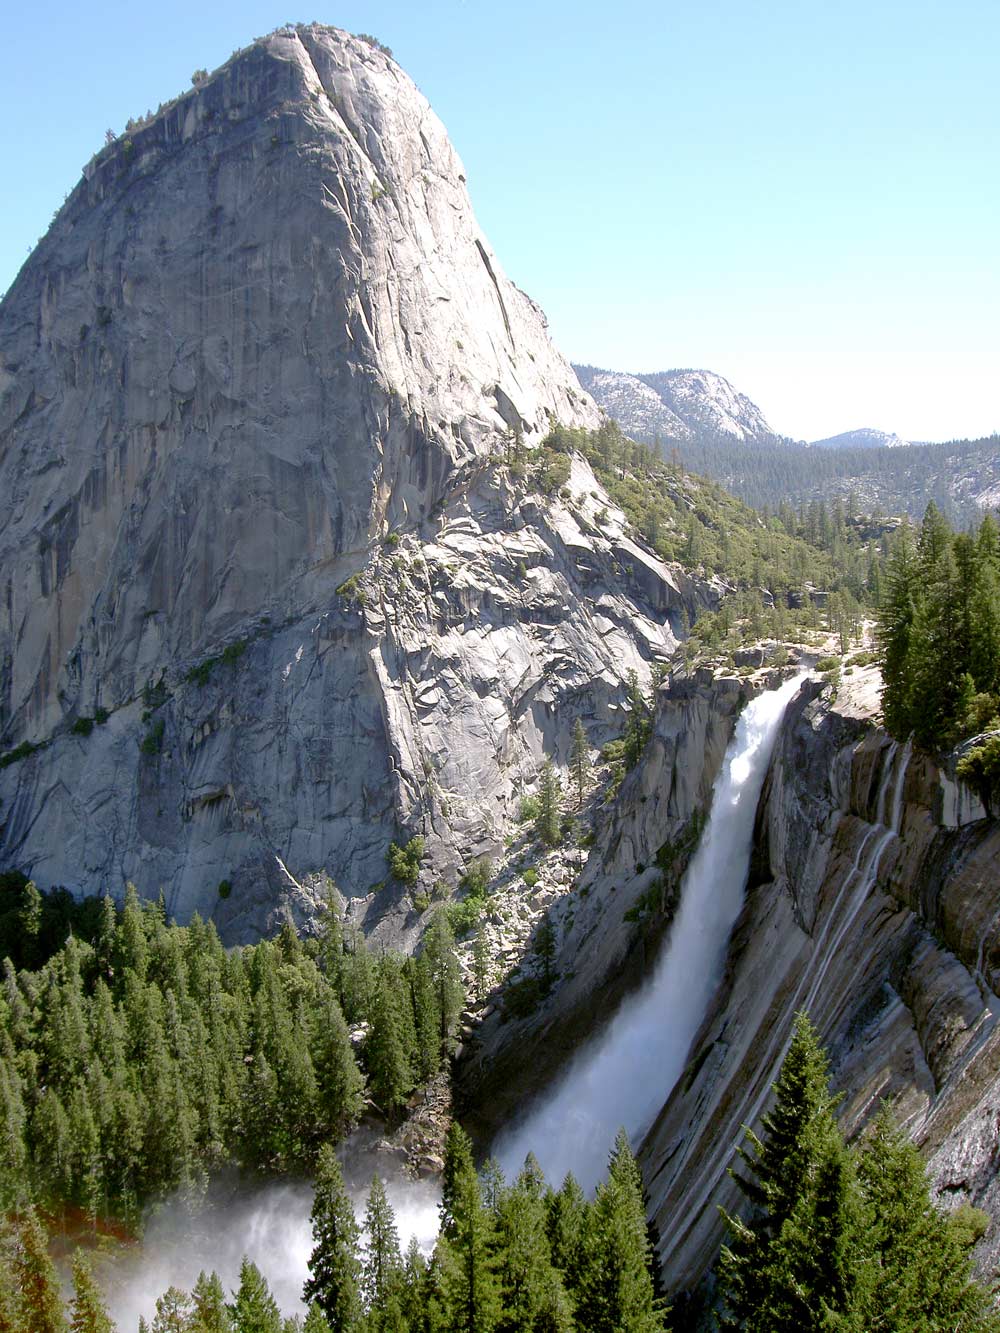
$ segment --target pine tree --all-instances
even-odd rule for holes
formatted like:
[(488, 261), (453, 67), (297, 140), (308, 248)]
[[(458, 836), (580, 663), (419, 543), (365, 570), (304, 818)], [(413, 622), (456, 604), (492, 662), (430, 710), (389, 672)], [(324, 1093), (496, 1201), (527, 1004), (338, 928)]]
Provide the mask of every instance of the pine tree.
[(734, 1238), (720, 1260), (720, 1279), (730, 1317), (725, 1327), (743, 1327), (750, 1333), (767, 1333), (835, 1327), (860, 1331), (859, 1309), (864, 1297), (865, 1271), (859, 1236), (863, 1228), (856, 1179), (833, 1116), (826, 1056), (805, 1013), (797, 1014), (792, 1039), (774, 1089), (775, 1105), (763, 1119), (763, 1138), (747, 1130), (747, 1146), (738, 1152), (750, 1176), (732, 1174), (761, 1215), (748, 1222), (726, 1217)]
[(554, 847), (561, 842), (560, 783), (551, 759), (546, 759), (542, 767), (539, 791), (539, 806), (535, 826), (536, 835), (545, 846)]
[(642, 693), (637, 674), (634, 669), (630, 669), (626, 676), (626, 704), (628, 710), (622, 739), (623, 745), (623, 755), (626, 769), (631, 769), (638, 761), (652, 732), (653, 718), (653, 705)]
[(454, 1333), (492, 1333), (500, 1314), (498, 1285), (490, 1255), (493, 1229), (482, 1199), (480, 1184), (473, 1164), (470, 1141), (456, 1121), (450, 1125), (446, 1138), (441, 1210), (441, 1225), (435, 1257), (438, 1284), (442, 1295), (448, 1328)]
[(74, 1254), (72, 1264), (73, 1296), (70, 1308), (70, 1333), (114, 1333), (114, 1325), (109, 1315), (88, 1263), (82, 1251), (78, 1250)]
[(193, 1333), (235, 1333), (231, 1314), (225, 1300), (224, 1290), (219, 1275), (213, 1271), (209, 1276), (203, 1270), (199, 1275), (192, 1292), (193, 1316)]
[(577, 809), (582, 804), (590, 776), (590, 760), (588, 743), (582, 720), (578, 717), (575, 722), (570, 753), (570, 770), (575, 791)]
[(439, 1031), (439, 1013), (434, 981), (426, 952), (422, 952), (419, 956), (408, 958), (405, 965), (416, 1043), (416, 1071), (421, 1082), (431, 1078), (441, 1066), (441, 1047)]
[(406, 1099), (414, 1084), (412, 1068), (401, 1035), (401, 1012), (389, 980), (383, 976), (377, 981), (370, 1016), (370, 1029), (365, 1039), (364, 1050), (371, 1095), (375, 1103), (385, 1116), (391, 1117), (405, 1105)]
[(907, 665), (911, 698), (911, 725), (918, 740), (928, 749), (940, 748), (951, 739), (951, 727), (955, 717), (958, 685), (962, 672), (963, 654), (960, 610), (964, 601), (950, 529), (932, 501), (925, 514), (918, 543), (918, 565), (921, 584), (921, 595), (914, 612)]
[(583, 1266), (582, 1259), (584, 1241), (587, 1229), (589, 1205), (580, 1186), (573, 1175), (569, 1173), (558, 1191), (550, 1193), (546, 1200), (547, 1209), (546, 1226), (553, 1262), (563, 1275), (567, 1288), (574, 1300), (578, 1299)]
[(895, 736), (907, 736), (912, 729), (911, 687), (909, 662), (913, 624), (922, 594), (918, 573), (917, 554), (912, 528), (905, 519), (893, 541), (883, 583), (883, 593), (878, 612), (878, 637), (884, 686), (882, 700), (886, 726)]
[(367, 1237), (362, 1268), (362, 1289), (369, 1314), (368, 1324), (373, 1333), (381, 1333), (387, 1326), (391, 1327), (390, 1306), (394, 1304), (398, 1310), (402, 1282), (403, 1264), (395, 1218), (382, 1182), (377, 1175), (373, 1179), (366, 1210), (364, 1228)]
[(32, 1333), (66, 1333), (67, 1328), (55, 1269), (48, 1252), (46, 1235), (35, 1211), (29, 1208), (22, 1217), (17, 1229), (13, 1267), (18, 1296), (18, 1312), (24, 1329), (30, 1329)]
[[(25, 1139), (26, 1121), (22, 1079), (14, 1063), (0, 1053), (0, 1212), (11, 1209), (28, 1199), (27, 1148)], [(45, 1104), (45, 1096), (40, 1098), (40, 1104)]]
[(499, 1281), (501, 1313), (496, 1326), (498, 1333), (516, 1333), (523, 1329), (544, 1329), (551, 1333), (560, 1333), (573, 1327), (571, 1303), (561, 1275), (553, 1264), (546, 1226), (546, 1208), (543, 1177), (535, 1159), (530, 1153), (524, 1168), (512, 1187), (500, 1191), (493, 1208), (495, 1233), (494, 1247), (494, 1270)]
[(239, 1288), (234, 1292), (234, 1299), (229, 1308), (237, 1333), (282, 1333), (280, 1312), (266, 1280), (254, 1263), (245, 1257), (241, 1263)]
[(333, 989), (339, 993), (344, 954), (344, 935), (341, 919), (343, 911), (343, 901), (337, 888), (332, 880), (324, 875), (324, 913), (320, 920), (319, 940), (319, 960), (325, 976)]
[(317, 1013), (313, 1043), (313, 1058), (316, 1078), (319, 1115), (327, 1130), (338, 1138), (344, 1135), (358, 1117), (363, 1106), (364, 1080), (355, 1059), (346, 1022), (336, 998), (331, 994), (323, 1007)]
[(332, 1333), (330, 1326), (318, 1305), (314, 1303), (309, 1306), (302, 1328), (302, 1333)]
[[(152, 1333), (189, 1333), (190, 1323), (193, 1308), (191, 1298), (188, 1293), (174, 1286), (170, 1286), (156, 1301), (155, 1314), (152, 1325)], [(253, 1333), (257, 1333), (257, 1329), (253, 1328)], [(266, 1333), (273, 1333), (269, 1328)]]
[(547, 995), (551, 990), (554, 978), (554, 962), (557, 950), (555, 929), (548, 911), (536, 929), (533, 944), (533, 950), (542, 963), (542, 992)]
[(414, 1333), (424, 1329), (427, 1310), (427, 1264), (415, 1236), (410, 1239), (404, 1259), (400, 1304), (401, 1313), (407, 1327)]
[(439, 909), (434, 915), (425, 937), (422, 957), (426, 959), (435, 999), (439, 1054), (439, 1063), (447, 1058), (453, 1047), (453, 1033), (465, 999), (455, 945), (455, 938), (445, 910)]
[(666, 1328), (666, 1315), (655, 1295), (653, 1276), (654, 1259), (650, 1245), (640, 1175), (623, 1129), (619, 1131), (610, 1159), (608, 1179), (599, 1186), (587, 1220), (583, 1248), (577, 1323), (591, 1333), (615, 1333), (624, 1328), (633, 1333), (655, 1333)]
[(361, 1325), (362, 1307), (360, 1290), (361, 1268), (359, 1257), (360, 1232), (334, 1150), (324, 1143), (317, 1160), (315, 1194), (311, 1217), (314, 1246), (310, 1259), (310, 1276), (304, 1287), (303, 1299), (307, 1304), (315, 1301), (334, 1333), (350, 1333)]
[(125, 969), (131, 969), (141, 982), (145, 980), (149, 961), (149, 951), (145, 919), (136, 888), (130, 882), (126, 888), (126, 900), (117, 924), (114, 955), (114, 968), (116, 975), (124, 974)]
[(940, 1329), (983, 1330), (996, 1328), (989, 1314), (989, 1297), (971, 1278), (971, 1265), (949, 1220), (931, 1202), (925, 1167), (918, 1153), (895, 1126), (887, 1108), (882, 1110), (871, 1135), (860, 1150), (858, 1168), (867, 1206), (866, 1241), (873, 1258), (873, 1286), (865, 1311), (865, 1333), (933, 1333)]

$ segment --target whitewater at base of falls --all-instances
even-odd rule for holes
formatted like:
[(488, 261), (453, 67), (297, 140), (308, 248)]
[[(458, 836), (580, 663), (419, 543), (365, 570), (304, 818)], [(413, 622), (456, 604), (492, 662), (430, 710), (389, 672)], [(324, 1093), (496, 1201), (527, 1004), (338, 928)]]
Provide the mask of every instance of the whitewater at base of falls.
[[(99, 1270), (113, 1319), (121, 1333), (134, 1333), (141, 1315), (151, 1322), (157, 1300), (171, 1285), (190, 1291), (202, 1271), (217, 1271), (227, 1295), (238, 1287), (241, 1261), (244, 1255), (257, 1265), (267, 1280), (283, 1316), (306, 1313), (301, 1299), (313, 1243), (310, 1220), (313, 1192), (311, 1185), (272, 1183), (248, 1187), (244, 1180), (216, 1180), (197, 1211), (177, 1196), (156, 1212), (146, 1225), (141, 1245)], [(394, 1176), (380, 1164), (403, 1251), (414, 1236), (424, 1253), (429, 1253), (437, 1233), (439, 1191), (435, 1183)], [(374, 1160), (365, 1143), (352, 1158), (351, 1141), (344, 1145), (345, 1173), (359, 1225), (363, 1220)]]
[(689, 1049), (720, 979), (730, 934), (742, 908), (756, 809), (774, 744), (786, 707), (801, 685), (801, 675), (753, 699), (742, 712), (714, 789), (710, 814), (699, 846), (683, 880), (680, 907), (667, 943), (651, 977), (575, 1057), (567, 1071), (514, 1128), (499, 1135), (494, 1151), (507, 1175), (517, 1174), (528, 1152), (534, 1153), (548, 1179), (557, 1185), (570, 1170), (585, 1189), (592, 1190), (605, 1173), (609, 1152), (618, 1129), (623, 1126), (635, 1146), (667, 1099), (685, 1065)]

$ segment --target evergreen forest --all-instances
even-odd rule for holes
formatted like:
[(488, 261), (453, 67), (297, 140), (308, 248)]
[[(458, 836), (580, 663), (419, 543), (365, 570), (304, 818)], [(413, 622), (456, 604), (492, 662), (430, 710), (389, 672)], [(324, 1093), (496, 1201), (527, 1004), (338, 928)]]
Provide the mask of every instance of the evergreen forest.
[(940, 751), (971, 735), (1000, 728), (1000, 534), (993, 518), (987, 514), (977, 526), (956, 533), (934, 503), (929, 504), (918, 531), (905, 522), (894, 536), (885, 571), (878, 618), (878, 633), (884, 689), (883, 708), (886, 727), (898, 738), (913, 737), (927, 751)]
[[(37, 968), (18, 967), (7, 957), (0, 1000), (0, 1209), (16, 1211), (35, 1204), (56, 1217), (69, 1208), (96, 1225), (138, 1228), (144, 1207), (176, 1191), (201, 1191), (211, 1173), (228, 1164), (266, 1173), (309, 1172), (322, 1146), (341, 1140), (367, 1105), (392, 1123), (416, 1086), (434, 1076), (448, 1059), (463, 997), (450, 927), (443, 911), (435, 916), (418, 957), (369, 953), (360, 934), (345, 938), (333, 894), (319, 936), (303, 942), (289, 920), (274, 940), (226, 952), (212, 924), (195, 916), (187, 927), (166, 922), (161, 902), (141, 902), (131, 887), (120, 910), (105, 897), (92, 943), (73, 934)], [(25, 888), (21, 924), (28, 952), (46, 914), (34, 885)]]
[[(543, 1329), (547, 1333), (655, 1333), (672, 1325), (656, 1286), (653, 1244), (646, 1218), (641, 1178), (623, 1131), (611, 1151), (606, 1177), (589, 1201), (571, 1174), (555, 1189), (530, 1155), (514, 1181), (507, 1182), (493, 1161), (477, 1173), (469, 1140), (456, 1122), (447, 1133), (439, 1232), (429, 1256), (413, 1240), (403, 1252), (392, 1206), (378, 1177), (373, 1180), (363, 1219), (357, 1219), (333, 1147), (325, 1142), (316, 1154), (310, 1271), (303, 1293), (306, 1318), (283, 1316), (260, 1269), (244, 1259), (238, 1285), (228, 1294), (216, 1274), (203, 1272), (191, 1292), (171, 1288), (159, 1296), (151, 1325), (141, 1322), (139, 1333), (526, 1333)], [(1000, 1326), (986, 1289), (973, 1279), (969, 1250), (985, 1229), (987, 1217), (966, 1204), (946, 1214), (932, 1201), (922, 1160), (884, 1108), (856, 1145), (847, 1148), (837, 1125), (826, 1056), (806, 1015), (799, 1014), (759, 1137), (749, 1130), (732, 1173), (750, 1205), (746, 1217), (726, 1216), (730, 1238), (721, 1255), (715, 1304), (719, 1326), (756, 1333), (807, 1333), (833, 1329), (861, 1333), (994, 1333)], [(74, 1255), (71, 1296), (64, 1304), (38, 1211), (29, 1205), (10, 1212), (0, 1231), (0, 1326), (9, 1333), (114, 1333), (85, 1252)]]
[[(917, 520), (930, 500), (955, 523), (963, 525), (976, 519), (981, 511), (972, 496), (976, 489), (975, 478), (982, 477), (978, 489), (996, 481), (995, 466), (1000, 440), (997, 436), (944, 443), (917, 443), (897, 448), (820, 447), (780, 440), (768, 443), (738, 441), (729, 436), (714, 436), (704, 431), (692, 440), (678, 441), (649, 438), (644, 440), (663, 457), (675, 459), (690, 471), (714, 479), (746, 504), (763, 511), (780, 500), (796, 507), (823, 500), (862, 504), (880, 514), (907, 514)], [(955, 485), (956, 479), (969, 479), (970, 485)]]

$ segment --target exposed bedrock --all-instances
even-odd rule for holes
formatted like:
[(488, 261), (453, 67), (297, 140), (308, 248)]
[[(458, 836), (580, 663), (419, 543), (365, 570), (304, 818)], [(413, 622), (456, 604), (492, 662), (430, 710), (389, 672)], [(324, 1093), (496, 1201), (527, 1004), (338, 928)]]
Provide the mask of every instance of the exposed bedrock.
[(671, 653), (682, 617), (717, 595), (635, 545), (587, 466), (578, 459), (565, 495), (541, 500), (503, 464), (512, 441), (535, 447), (553, 422), (595, 427), (600, 416), (549, 339), (541, 310), (509, 281), (472, 215), (462, 165), (426, 100), (383, 50), (331, 28), (283, 29), (235, 55), (219, 72), (96, 155), (0, 308), (0, 750), (18, 759), (0, 770), (0, 863), (76, 889), (164, 891), (170, 912), (212, 912), (234, 940), (268, 927), (284, 900), (308, 911), (314, 874), (329, 871), (368, 921), (405, 932), (418, 923), (385, 868), (390, 838), (428, 837), (424, 890), (468, 857), (493, 846), (545, 753), (565, 762), (574, 717), (585, 717), (595, 745), (612, 735), (625, 673)]
[(596, 816), (597, 835), (565, 909), (558, 915), (559, 977), (553, 993), (535, 1013), (520, 1019), (506, 1019), (500, 1007), (480, 1023), (457, 1069), (458, 1102), (466, 1121), (483, 1145), (525, 1110), (531, 1097), (540, 1097), (568, 1059), (646, 975), (672, 914), (672, 898), (689, 857), (740, 709), (756, 687), (735, 679), (716, 679), (707, 671), (662, 685), (657, 694), (654, 729), (640, 764), (627, 776), (616, 801)]
[[(692, 1048), (689, 1065), (642, 1146), (640, 1158), (669, 1289), (694, 1289), (710, 1268), (723, 1235), (717, 1204), (734, 1211), (742, 1199), (726, 1172), (745, 1125), (757, 1124), (785, 1051), (794, 1012), (806, 1008), (831, 1051), (834, 1085), (844, 1093), (841, 1120), (847, 1133), (856, 1133), (886, 1096), (926, 1155), (942, 1198), (966, 1197), (1000, 1217), (995, 1171), (1000, 1117), (1000, 1032), (997, 1025), (1000, 954), (1000, 907), (995, 892), (1000, 830), (970, 793), (930, 760), (891, 740), (847, 697), (833, 704), (814, 682), (789, 710), (761, 800), (747, 903), (731, 940), (725, 980)], [(999, 1225), (993, 1224), (979, 1249), (987, 1264), (1000, 1252)]]

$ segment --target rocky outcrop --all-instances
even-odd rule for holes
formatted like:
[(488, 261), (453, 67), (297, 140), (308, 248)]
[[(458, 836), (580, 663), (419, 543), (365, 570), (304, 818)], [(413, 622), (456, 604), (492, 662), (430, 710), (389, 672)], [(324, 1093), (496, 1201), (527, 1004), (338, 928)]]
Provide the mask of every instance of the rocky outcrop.
[(497, 842), (516, 795), (532, 783), (543, 752), (564, 759), (574, 716), (586, 716), (597, 744), (607, 736), (625, 672), (671, 652), (682, 613), (711, 595), (637, 546), (586, 465), (578, 460), (562, 496), (540, 497), (503, 462), (515, 441), (534, 447), (553, 421), (594, 426), (599, 414), (549, 340), (541, 311), (509, 281), (471, 214), (461, 163), (423, 97), (383, 50), (339, 31), (311, 25), (261, 39), (152, 120), (99, 152), (3, 303), (0, 339), (0, 745), (0, 858), (48, 884), (164, 892), (171, 912), (212, 911), (231, 937), (265, 928), (280, 899), (309, 910), (308, 875), (329, 870), (367, 921), (415, 922), (397, 885), (384, 888), (388, 840), (421, 832), (428, 837), (427, 883)]
[[(726, 1173), (744, 1126), (758, 1123), (787, 1043), (794, 1012), (807, 1008), (831, 1051), (834, 1084), (844, 1092), (841, 1119), (848, 1134), (857, 1133), (883, 1098), (891, 1097), (912, 1138), (923, 1148), (944, 1200), (967, 1197), (998, 1215), (995, 1178), (996, 1127), (1000, 1113), (1000, 975), (1000, 916), (992, 889), (1000, 846), (1000, 828), (953, 776), (885, 736), (862, 705), (866, 680), (855, 678), (835, 704), (816, 682), (791, 706), (762, 798), (747, 902), (730, 944), (726, 978), (693, 1046), (688, 1068), (645, 1140), (640, 1155), (667, 1284), (675, 1292), (696, 1287), (713, 1263), (723, 1233), (716, 1205), (738, 1208), (741, 1197)], [(995, 1224), (981, 1246), (983, 1260), (993, 1263), (1000, 1246)]]
[(638, 439), (651, 440), (655, 437), (676, 442), (722, 439), (741, 443), (774, 444), (779, 439), (755, 404), (719, 374), (705, 370), (674, 370), (650, 374), (636, 374), (575, 364), (578, 379), (602, 409), (619, 423), (626, 433)]
[(195, 660), (263, 611), (277, 621), (299, 613), (364, 560), (370, 539), (423, 516), (444, 494), (456, 466), (493, 453), (501, 433), (517, 427), (530, 442), (547, 428), (548, 416), (593, 425), (597, 413), (549, 342), (539, 310), (508, 281), (474, 221), (461, 164), (423, 96), (387, 56), (360, 39), (316, 27), (281, 31), (249, 48), (154, 120), (96, 157), (5, 299), (0, 357), (0, 560), (4, 571), (1, 726), (8, 739), (38, 741), (75, 713), (119, 706), (167, 663)]

